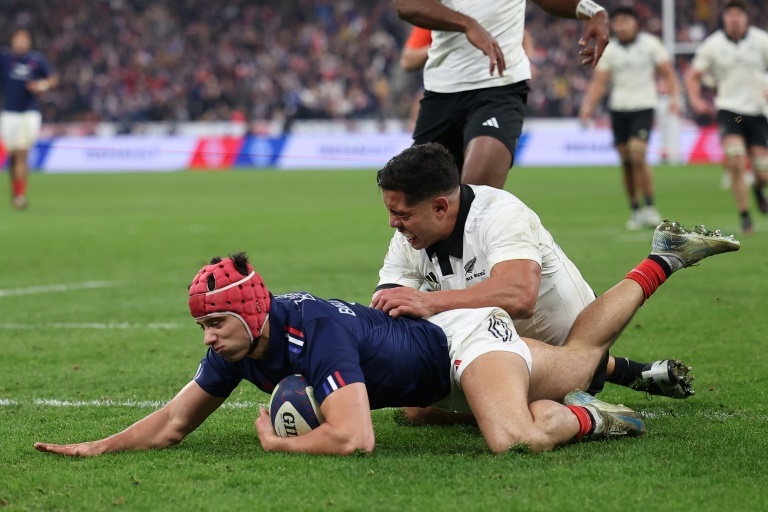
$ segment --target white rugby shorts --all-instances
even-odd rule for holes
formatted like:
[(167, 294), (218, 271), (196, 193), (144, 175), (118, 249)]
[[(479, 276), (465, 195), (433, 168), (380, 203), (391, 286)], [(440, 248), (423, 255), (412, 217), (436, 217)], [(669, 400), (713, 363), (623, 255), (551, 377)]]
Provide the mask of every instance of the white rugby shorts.
[(432, 405), (441, 409), (458, 412), (471, 412), (461, 387), (461, 376), (464, 370), (476, 359), (482, 355), (492, 352), (510, 352), (518, 355), (525, 361), (530, 374), (532, 366), (532, 357), (529, 347), (519, 336), (508, 313), (496, 306), (476, 309), (460, 309), (447, 311), (428, 318), (428, 320), (442, 328), (447, 337), (451, 361), (451, 392), (448, 397)]
[(3, 111), (0, 115), (0, 135), (7, 151), (24, 150), (30, 149), (36, 142), (40, 132), (42, 121), (42, 116), (40, 111), (33, 110), (23, 112)]

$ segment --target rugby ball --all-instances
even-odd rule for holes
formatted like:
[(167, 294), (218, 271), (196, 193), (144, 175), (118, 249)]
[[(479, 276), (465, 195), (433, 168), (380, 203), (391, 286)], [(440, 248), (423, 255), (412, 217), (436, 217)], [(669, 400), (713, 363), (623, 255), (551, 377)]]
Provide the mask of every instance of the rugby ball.
[(279, 437), (286, 437), (304, 435), (324, 422), (324, 418), (313, 394), (313, 387), (308, 385), (308, 381), (300, 374), (289, 376), (280, 381), (274, 390), (270, 399), (269, 414), (274, 429)]

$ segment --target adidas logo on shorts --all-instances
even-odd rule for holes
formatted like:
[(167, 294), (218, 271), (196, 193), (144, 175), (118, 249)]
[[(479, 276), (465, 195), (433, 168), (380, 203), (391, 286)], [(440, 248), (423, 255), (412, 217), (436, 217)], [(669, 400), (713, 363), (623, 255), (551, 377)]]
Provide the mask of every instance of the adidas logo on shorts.
[(487, 126), (492, 127), (499, 128), (499, 125), (495, 117), (493, 117), (482, 123), (482, 126)]

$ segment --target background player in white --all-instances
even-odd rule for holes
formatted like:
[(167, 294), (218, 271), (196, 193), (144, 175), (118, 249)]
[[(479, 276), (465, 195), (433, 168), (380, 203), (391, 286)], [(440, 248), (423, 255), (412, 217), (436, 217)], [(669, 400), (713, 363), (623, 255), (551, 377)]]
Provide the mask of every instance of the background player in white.
[(0, 113), (0, 135), (9, 154), (9, 164), (13, 205), (20, 209), (26, 207), (26, 188), (28, 177), (28, 152), (34, 145), (39, 135), (42, 119), (35, 96), (57, 85), (58, 79), (51, 71), (43, 56), (36, 52), (31, 51), (32, 42), (30, 33), (25, 29), (18, 29), (11, 35), (11, 49), (0, 52), (0, 70), (5, 98), (2, 115)]
[[(416, 26), (432, 30), (432, 42), (424, 72), (424, 94), (413, 135), (414, 143), (438, 142), (448, 148), (461, 172), (463, 182), (502, 187), (511, 168), (518, 139), (522, 131), (524, 108), (529, 90), (526, 81), (531, 78), (530, 64), (523, 49), (525, 0), (395, 0), (395, 6), (400, 17)], [(592, 65), (598, 61), (609, 39), (608, 17), (604, 9), (591, 0), (534, 0), (542, 9), (556, 16), (587, 20), (581, 46), (594, 38), (595, 46), (581, 50), (582, 62)]]
[[(679, 99), (679, 84), (669, 55), (658, 37), (639, 30), (638, 15), (632, 7), (620, 7), (611, 12), (611, 27), (615, 38), (607, 48), (597, 65), (580, 110), (580, 119), (587, 123), (612, 81), (609, 103), (615, 145), (621, 161), (624, 185), (631, 208), (631, 216), (627, 223), (627, 229), (639, 229), (645, 227), (655, 228), (662, 220), (654, 205), (654, 190), (651, 170), (646, 157), (648, 141), (654, 120), (654, 111), (658, 103), (656, 81), (656, 72), (667, 83), (669, 94), (669, 113), (676, 115), (680, 114)], [(644, 204), (641, 209), (639, 194), (642, 190)]]
[(768, 203), (765, 198), (763, 188), (768, 178), (768, 121), (765, 116), (768, 91), (765, 75), (768, 70), (768, 33), (750, 25), (747, 5), (742, 0), (729, 0), (724, 5), (721, 16), (723, 28), (713, 33), (698, 47), (691, 66), (684, 77), (691, 107), (700, 114), (714, 114), (714, 108), (701, 97), (702, 76), (708, 73), (714, 80), (718, 91), (715, 100), (718, 126), (725, 158), (724, 165), (731, 178), (731, 187), (739, 213), (742, 230), (747, 233), (753, 231), (753, 223), (749, 211), (749, 199), (745, 180), (746, 156), (750, 157), (755, 178), (753, 189), (760, 213), (768, 214)]
[[(595, 299), (594, 293), (577, 268), (545, 229), (537, 215), (513, 194), (490, 187), (460, 184), (455, 163), (446, 149), (435, 142), (408, 148), (392, 159), (379, 172), (377, 178), (389, 216), (390, 226), (396, 229), (379, 274), (379, 281), (370, 305), (397, 317), (404, 315), (426, 318), (451, 309), (499, 306), (511, 316), (520, 335), (555, 345), (563, 344), (578, 314)], [(689, 378), (671, 388), (659, 388), (653, 378), (670, 379), (674, 373), (687, 373), (687, 368), (678, 361), (665, 360), (647, 363), (612, 357), (607, 359), (591, 390), (598, 392), (607, 373), (610, 382), (661, 395), (682, 398), (692, 395)], [(416, 422), (426, 420), (434, 411), (408, 410), (408, 418)]]
[[(374, 450), (374, 433), (369, 409), (443, 396), (453, 408), (473, 412), (488, 447), (496, 453), (524, 443), (534, 451), (545, 451), (583, 436), (598, 437), (640, 435), (645, 431), (641, 417), (629, 408), (607, 404), (572, 388), (588, 384), (596, 366), (637, 310), (673, 272), (715, 254), (739, 249), (738, 241), (702, 231), (688, 232), (675, 223), (666, 223), (654, 233), (652, 254), (580, 314), (563, 348), (519, 338), (508, 315), (498, 308), (448, 311), (427, 321), (397, 319), (354, 303), (321, 300), (305, 292), (273, 296), (242, 253), (226, 259), (215, 258), (197, 274), (190, 288), (189, 311), (204, 331), (204, 343), (210, 347), (195, 377), (165, 406), (121, 432), (97, 441), (64, 445), (35, 442), (36, 450), (72, 456), (92, 456), (110, 452), (163, 448), (178, 443), (215, 411), (244, 377), (265, 391), (293, 372), (316, 373), (314, 389), (326, 422), (304, 436), (278, 438), (264, 408), (255, 423), (262, 447), (268, 451), (343, 454)], [(321, 390), (318, 383), (330, 370), (337, 385)]]

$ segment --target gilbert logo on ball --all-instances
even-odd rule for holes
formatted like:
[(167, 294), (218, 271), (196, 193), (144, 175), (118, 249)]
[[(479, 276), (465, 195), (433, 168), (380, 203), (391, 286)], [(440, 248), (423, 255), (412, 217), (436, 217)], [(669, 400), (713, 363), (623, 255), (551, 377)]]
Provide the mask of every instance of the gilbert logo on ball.
[(308, 382), (302, 375), (291, 375), (280, 381), (274, 390), (270, 399), (269, 414), (274, 429), (279, 437), (285, 437), (303, 435), (322, 424), (324, 420), (322, 413), (314, 397), (312, 386), (308, 386)]

